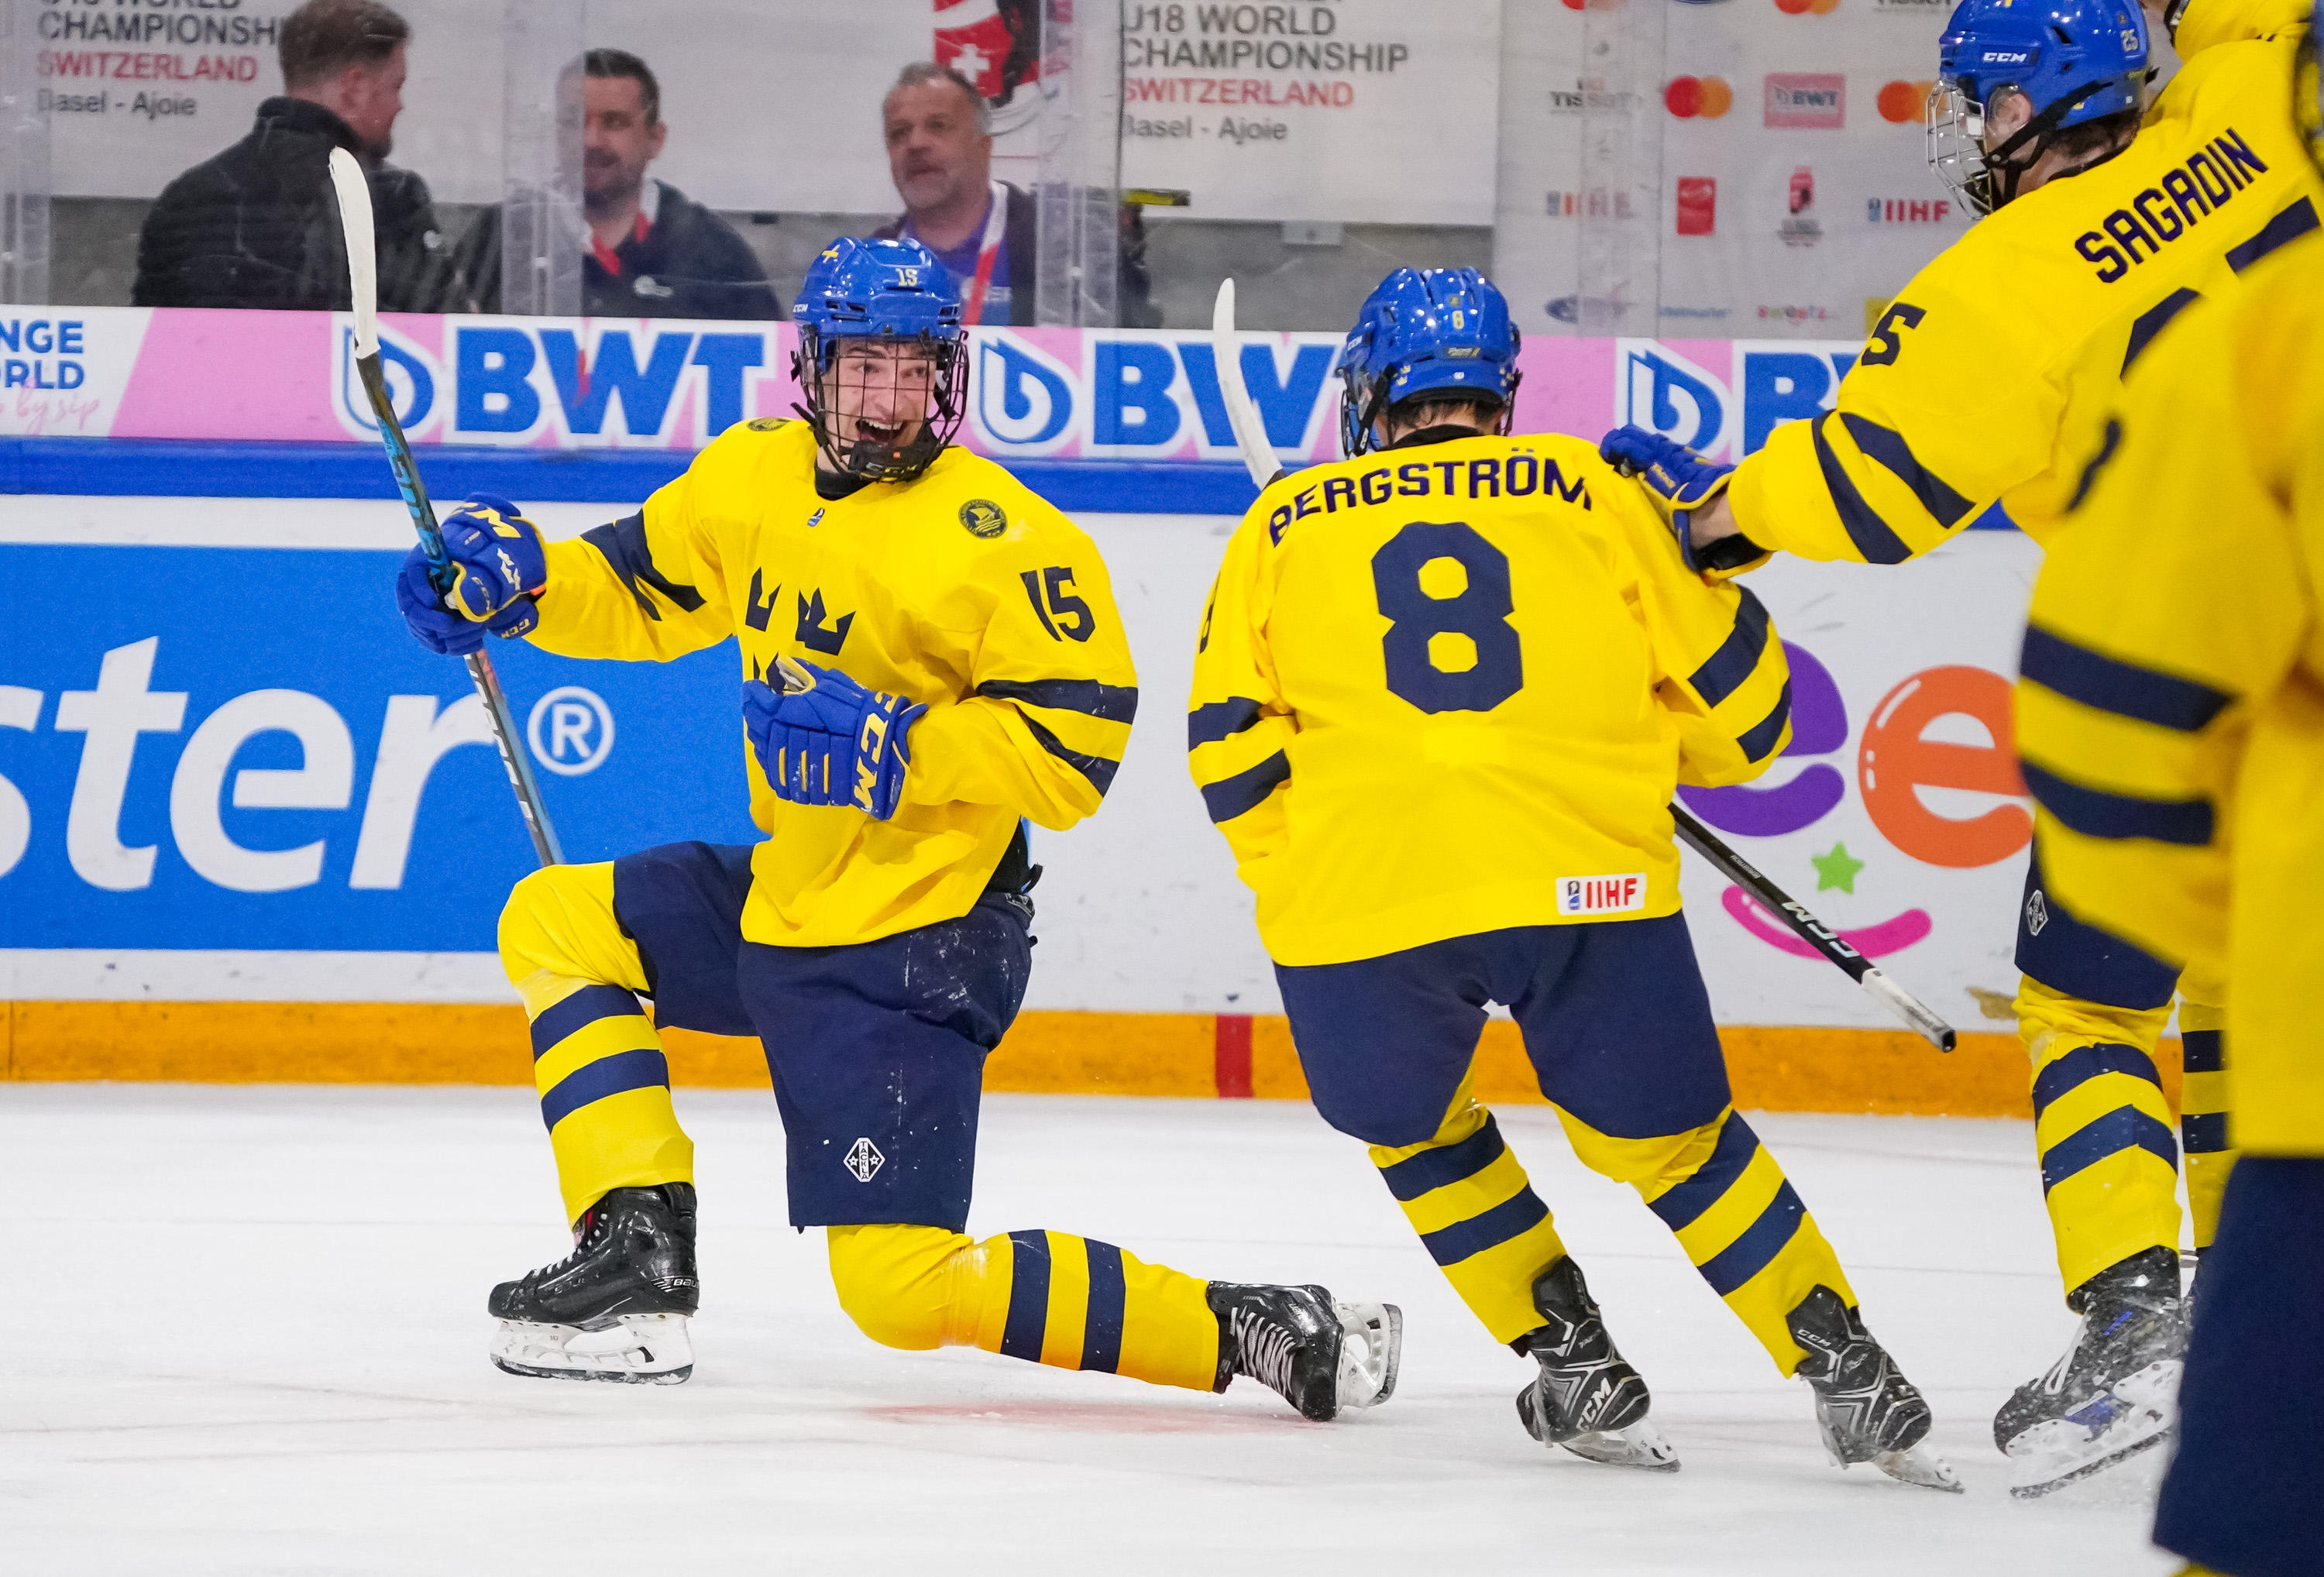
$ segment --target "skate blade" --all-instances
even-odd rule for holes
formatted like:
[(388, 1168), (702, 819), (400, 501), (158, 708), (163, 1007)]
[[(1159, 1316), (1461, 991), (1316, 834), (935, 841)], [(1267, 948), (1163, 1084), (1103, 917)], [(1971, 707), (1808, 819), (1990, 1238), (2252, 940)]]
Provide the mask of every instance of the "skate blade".
[(1657, 1472), (1676, 1472), (1682, 1466), (1675, 1452), (1650, 1421), (1641, 1420), (1618, 1431), (1589, 1433), (1558, 1443), (1563, 1449), (1594, 1462)]
[(2019, 1499), (2035, 1499), (2107, 1471), (2169, 1440), (2175, 1427), (2177, 1383), (2182, 1365), (2178, 1360), (2158, 1361), (2117, 1383), (2111, 1395), (2130, 1407), (2095, 1437), (2089, 1437), (2069, 1420), (2053, 1420), (2027, 1430), (2011, 1442), (2007, 1452), (2016, 1471), (2010, 1493)]
[(499, 1323), (488, 1353), (493, 1363), (504, 1372), (527, 1377), (662, 1385), (680, 1384), (689, 1377), (694, 1366), (687, 1316), (672, 1313), (622, 1316), (605, 1331), (588, 1332), (571, 1326), (505, 1320)]
[(1387, 1401), (1394, 1392), (1399, 1370), (1404, 1316), (1395, 1305), (1334, 1303), (1333, 1308), (1342, 1324), (1343, 1337), (1336, 1379), (1336, 1403), (1341, 1411), (1373, 1406)]
[(1903, 1483), (1957, 1494), (1965, 1492), (1965, 1486), (1948, 1462), (1923, 1443), (1906, 1450), (1882, 1452), (1870, 1460), (1880, 1471)]

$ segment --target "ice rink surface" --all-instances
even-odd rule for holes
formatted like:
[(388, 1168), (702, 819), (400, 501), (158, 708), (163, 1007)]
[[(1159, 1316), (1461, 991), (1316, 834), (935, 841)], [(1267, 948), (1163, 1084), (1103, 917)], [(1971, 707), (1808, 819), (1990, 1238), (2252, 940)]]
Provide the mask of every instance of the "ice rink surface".
[(1775, 1115), (1753, 1120), (1849, 1266), (1870, 1324), (1927, 1395), (1969, 1494), (1946, 1497), (1825, 1462), (1804, 1385), (1782, 1380), (1634, 1195), (1581, 1169), (1544, 1107), (1500, 1112), (1684, 1463), (1676, 1476), (1628, 1472), (1545, 1452), (1522, 1433), (1510, 1402), (1530, 1367), (1491, 1342), (1452, 1296), (1363, 1156), (1299, 1103), (1013, 1096), (988, 1099), (973, 1231), (1047, 1226), (1100, 1237), (1201, 1276), (1323, 1282), (1341, 1295), (1400, 1302), (1408, 1319), (1402, 1382), (1390, 1404), (1332, 1425), (1309, 1425), (1250, 1380), (1214, 1397), (967, 1352), (890, 1352), (859, 1336), (831, 1295), (820, 1237), (785, 1225), (779, 1127), (770, 1095), (680, 1091), (679, 1110), (698, 1144), (705, 1302), (692, 1381), (669, 1388), (514, 1379), (485, 1361), (489, 1284), (564, 1254), (548, 1148), (527, 1091), (0, 1085), (0, 1168), (12, 1237), (0, 1347), (0, 1549), (13, 1572), (931, 1572), (1372, 1571), (2146, 1577), (2177, 1567), (2146, 1543), (2155, 1461), (2030, 1505), (2010, 1500), (1988, 1421), (2010, 1387), (2047, 1367), (2066, 1341), (2026, 1123)]

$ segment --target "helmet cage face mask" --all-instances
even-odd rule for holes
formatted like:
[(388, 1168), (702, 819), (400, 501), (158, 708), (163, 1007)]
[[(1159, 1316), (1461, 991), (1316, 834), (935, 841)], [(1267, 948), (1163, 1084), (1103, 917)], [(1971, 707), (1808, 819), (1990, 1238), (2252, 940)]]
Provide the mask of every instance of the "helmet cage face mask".
[(2015, 84), (1989, 84), (1984, 102), (1974, 100), (1960, 78), (1941, 78), (1932, 87), (1926, 106), (1926, 159), (1941, 181), (1980, 215), (1988, 214), (2017, 198), (2023, 179), (2044, 152), (2048, 137), (2077, 107), (2116, 85), (2107, 81), (2089, 82), (2069, 91), (2038, 112), (1997, 147), (1985, 145), (1987, 119), (2011, 98), (2026, 97)]
[[(877, 334), (826, 335), (812, 325), (802, 325), (793, 372), (807, 403), (798, 409), (814, 432), (820, 451), (835, 473), (878, 482), (907, 482), (924, 473), (951, 442), (964, 416), (967, 375), (965, 337), (924, 330), (913, 335)], [(926, 367), (927, 383), (918, 430), (902, 443), (885, 442), (855, 430), (862, 410), (862, 394), (874, 391), (880, 374), (850, 370), (849, 346), (867, 341), (883, 346), (889, 353), (876, 361), (895, 390), (910, 367)], [(869, 368), (872, 361), (858, 356), (855, 367)], [(855, 408), (844, 415), (837, 407), (843, 403)]]

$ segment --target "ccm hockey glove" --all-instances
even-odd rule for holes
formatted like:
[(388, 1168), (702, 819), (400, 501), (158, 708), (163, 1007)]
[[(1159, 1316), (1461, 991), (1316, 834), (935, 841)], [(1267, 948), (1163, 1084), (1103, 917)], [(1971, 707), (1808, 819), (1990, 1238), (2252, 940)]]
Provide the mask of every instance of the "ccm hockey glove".
[(853, 807), (881, 821), (891, 817), (899, 801), (909, 761), (908, 730), (928, 707), (895, 695), (868, 690), (841, 671), (798, 662), (810, 680), (807, 688), (785, 694), (754, 678), (742, 686), (742, 707), (747, 733), (767, 780), (779, 799), (802, 805)]
[(507, 638), (527, 634), (539, 622), (533, 597), (542, 589), (548, 574), (540, 530), (506, 499), (481, 494), (473, 497), (440, 523), (447, 556), (459, 575), (449, 592), (438, 593), (430, 576), (431, 567), (423, 550), (416, 547), (407, 555), (397, 582), (397, 602), (414, 636), (437, 652), (462, 656), (480, 649), (486, 634)]
[(1673, 533), (1687, 567), (1701, 575), (1729, 576), (1757, 566), (1771, 555), (1738, 533), (1698, 549), (1692, 542), (1692, 512), (1713, 503), (1725, 490), (1736, 466), (1710, 463), (1693, 450), (1635, 424), (1612, 430), (1601, 440), (1600, 456), (1621, 474), (1639, 481)]

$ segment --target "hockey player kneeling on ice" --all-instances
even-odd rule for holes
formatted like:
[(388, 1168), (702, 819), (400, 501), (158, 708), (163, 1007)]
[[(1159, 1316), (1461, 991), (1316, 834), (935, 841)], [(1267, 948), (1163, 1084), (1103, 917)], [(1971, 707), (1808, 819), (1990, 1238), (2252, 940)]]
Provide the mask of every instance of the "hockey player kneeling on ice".
[[(2116, 442), (2105, 427), (2125, 377), (2180, 312), (2225, 291), (2266, 256), (2318, 226), (2321, 189), (2282, 108), (2309, 0), (2153, 0), (2146, 14), (2128, 0), (1960, 0), (1940, 42), (1930, 128), (1931, 163), (1983, 218), (1922, 270), (1886, 309), (1825, 415), (1779, 426), (1691, 516), (1691, 545), (1710, 567), (1739, 572), (1777, 549), (1812, 558), (1904, 564), (1997, 510), (2046, 545), (2090, 483), (2089, 457)], [(2187, 1323), (2180, 1265), (2181, 1156), (2193, 1247), (2209, 1247), (2234, 1154), (2229, 1129), (2224, 982), (2195, 966), (2186, 972), (2076, 914), (2045, 879), (2038, 832), (2017, 919), (2018, 1032), (2028, 1051), (2039, 1167), (2067, 1304), (2081, 1324), (2050, 1372), (2022, 1384), (1994, 1418), (1995, 1442), (2013, 1462), (2015, 1495), (2038, 1497), (2163, 1443), (2171, 1434)], [(1668, 438), (1632, 427), (1607, 436), (1606, 452), (1668, 484), (1706, 467)], [(2070, 689), (2083, 678), (2083, 660), (2038, 632), (2023, 651), (2025, 677)], [(2154, 1054), (2177, 991), (2185, 1072), (2176, 1139)], [(2150, 25), (2168, 29), (2183, 65), (2150, 106), (2146, 102)]]
[(1252, 889), (1306, 1079), (1323, 1118), (1362, 1141), (1433, 1259), (1494, 1337), (1536, 1361), (1516, 1410), (1536, 1440), (1601, 1462), (1671, 1471), (1679, 1459), (1652, 1421), (1646, 1384), (1619, 1353), (1578, 1266), (1471, 1082), (1489, 1002), (1510, 1007), (1544, 1091), (1584, 1163), (1636, 1188), (1784, 1372), (1809, 1381), (1826, 1446), (1840, 1465), (1868, 1462), (1905, 1482), (1957, 1490), (1951, 1470), (1925, 1446), (1930, 1408), (1866, 1328), (1841, 1267), (1775, 1160), (1732, 1107), (1720, 1048), (1683, 915), (1668, 802), (1676, 784), (1727, 785), (1757, 777), (1790, 740), (1786, 659), (1755, 597), (1699, 575), (1668, 512), (1580, 438), (1509, 435), (1518, 338), (1499, 290), (1471, 270), (1399, 271), (1368, 299), (1342, 352), (1344, 459), (1279, 478), (1261, 493), (1229, 545), (1200, 633), (1187, 738), (1194, 779)]
[(676, 1120), (656, 1023), (762, 1039), (785, 1128), (791, 1222), (825, 1227), (839, 1302), (869, 1336), (899, 1349), (971, 1344), (1020, 1359), (1212, 1391), (1248, 1374), (1316, 1420), (1386, 1399), (1394, 1386), (1400, 1326), (1394, 1308), (1335, 1302), (1324, 1288), (1211, 1283), (1062, 1231), (1022, 1231), (978, 1241), (966, 1235), (982, 1063), (1014, 1018), (1028, 980), (1032, 879), (1023, 821), (1062, 831), (1096, 810), (1121, 758), (1138, 693), (1105, 567), (1087, 536), (995, 464), (947, 445), (964, 410), (965, 348), (952, 281), (918, 244), (840, 239), (818, 257), (796, 305), (806, 421), (750, 420), (727, 430), (633, 517), (550, 544), (504, 500), (475, 500), (445, 523), (463, 576), (443, 606), (415, 553), (398, 585), (408, 622), (425, 642), (455, 651), (503, 630), (567, 656), (663, 660), (738, 638), (755, 847), (670, 844), (604, 863), (549, 867), (520, 881), (502, 917), (501, 955), (529, 1010), (540, 1099), (576, 1244), (569, 1259), (493, 1289), (493, 1361), (514, 1374), (670, 1383), (691, 1372), (687, 1322), (697, 1305), (692, 1145)]

